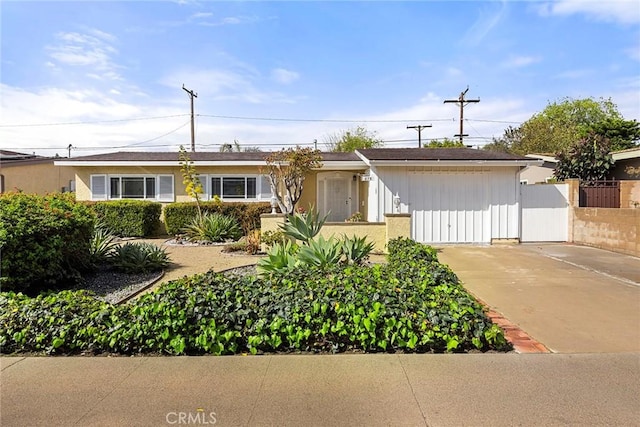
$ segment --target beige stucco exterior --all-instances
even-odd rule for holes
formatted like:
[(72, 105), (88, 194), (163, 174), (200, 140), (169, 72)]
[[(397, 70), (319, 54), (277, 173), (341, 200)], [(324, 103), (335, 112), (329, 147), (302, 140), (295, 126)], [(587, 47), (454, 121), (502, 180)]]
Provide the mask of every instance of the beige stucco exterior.
[(70, 182), (75, 179), (75, 172), (72, 167), (66, 167), (54, 166), (54, 159), (39, 159), (11, 162), (4, 162), (0, 163), (0, 175), (2, 175), (2, 185), (1, 192), (7, 192), (19, 190), (28, 193), (33, 193), (43, 195), (48, 193), (66, 191), (70, 191)]
[[(363, 222), (325, 223), (321, 230), (320, 235), (326, 239), (332, 236), (339, 237), (343, 235), (361, 237), (365, 237), (370, 241), (374, 243), (374, 251), (379, 252), (386, 252), (386, 246), (389, 241), (395, 238), (404, 237), (410, 238), (411, 224), (411, 214), (387, 214), (385, 217), (386, 222), (371, 223)], [(278, 214), (266, 214), (261, 216), (261, 232), (264, 233), (268, 231), (279, 231), (279, 225), (284, 223), (285, 219), (284, 215)]]

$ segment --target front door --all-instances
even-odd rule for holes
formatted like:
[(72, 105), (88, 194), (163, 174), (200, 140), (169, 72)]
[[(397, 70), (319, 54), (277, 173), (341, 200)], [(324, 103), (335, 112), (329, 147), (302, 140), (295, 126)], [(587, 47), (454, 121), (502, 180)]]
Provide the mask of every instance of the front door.
[(357, 182), (353, 180), (353, 174), (341, 172), (318, 173), (318, 208), (321, 215), (328, 215), (327, 221), (332, 222), (342, 222), (351, 216), (357, 209)]

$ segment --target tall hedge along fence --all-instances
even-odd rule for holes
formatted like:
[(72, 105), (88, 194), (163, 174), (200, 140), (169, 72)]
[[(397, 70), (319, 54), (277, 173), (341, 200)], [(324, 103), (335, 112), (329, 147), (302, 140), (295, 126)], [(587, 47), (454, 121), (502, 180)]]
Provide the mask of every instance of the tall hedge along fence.
[(154, 202), (137, 200), (119, 200), (115, 201), (95, 202), (87, 203), (95, 211), (99, 220), (103, 222), (109, 229), (113, 233), (121, 237), (145, 237), (150, 236), (156, 233), (160, 226), (160, 219), (162, 208), (162, 204)]
[(45, 289), (50, 289), (75, 283), (80, 277), (80, 273), (90, 267), (89, 244), (94, 225), (95, 217), (90, 208), (83, 204), (75, 202), (73, 193), (53, 194), (45, 196), (19, 193), (8, 193), (0, 195), (0, 286), (3, 291), (12, 290), (33, 294)]
[[(260, 228), (260, 216), (271, 211), (270, 203), (249, 203), (233, 202), (225, 203), (212, 201), (201, 203), (201, 209), (203, 213), (212, 213), (216, 212), (236, 218), (240, 224), (246, 236), (252, 230)], [(165, 206), (164, 211), (164, 218), (167, 234), (172, 235), (180, 234), (184, 228), (190, 224), (193, 219), (197, 217), (197, 204), (190, 202), (185, 202), (181, 203), (175, 203)]]

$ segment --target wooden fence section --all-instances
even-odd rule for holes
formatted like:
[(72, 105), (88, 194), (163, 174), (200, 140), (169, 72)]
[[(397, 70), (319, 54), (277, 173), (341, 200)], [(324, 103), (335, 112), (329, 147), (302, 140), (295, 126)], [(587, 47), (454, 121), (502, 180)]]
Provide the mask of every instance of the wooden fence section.
[(615, 208), (620, 208), (620, 181), (614, 180), (612, 181), (597, 181), (588, 184), (582, 183), (579, 188), (579, 207)]

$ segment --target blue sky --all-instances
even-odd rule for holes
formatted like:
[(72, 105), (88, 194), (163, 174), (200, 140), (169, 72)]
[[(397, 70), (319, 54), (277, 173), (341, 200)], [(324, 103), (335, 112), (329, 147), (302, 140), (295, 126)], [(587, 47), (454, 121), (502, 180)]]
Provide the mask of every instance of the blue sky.
[(268, 150), (295, 144), (312, 144), (315, 138), (322, 149), (329, 136), (360, 125), (377, 134), (388, 147), (417, 146), (417, 133), (406, 125), (430, 124), (434, 127), (423, 131), (423, 140), (451, 137), (458, 132), (458, 107), (442, 101), (456, 97), (469, 85), (468, 97), (482, 100), (465, 108), (466, 144), (481, 145), (502, 134), (506, 126), (522, 123), (551, 102), (566, 97), (611, 97), (626, 119), (640, 119), (640, 3), (636, 1), (500, 1), (349, 2), (217, 2), (184, 0), (172, 2), (59, 2), (1, 1), (0, 147), (5, 149), (66, 157), (68, 144), (73, 145), (72, 156), (123, 150), (171, 151), (190, 144), (189, 101), (182, 84), (199, 94), (195, 102), (197, 151), (218, 151), (220, 144), (234, 141)]

